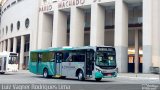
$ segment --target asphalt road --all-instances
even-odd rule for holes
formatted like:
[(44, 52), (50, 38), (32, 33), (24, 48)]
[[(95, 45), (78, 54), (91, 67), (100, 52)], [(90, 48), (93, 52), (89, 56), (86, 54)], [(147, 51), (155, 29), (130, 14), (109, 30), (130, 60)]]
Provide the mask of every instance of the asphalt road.
[[(102, 81), (98, 82), (97, 82), (94, 80), (79, 81), (76, 79), (60, 79), (50, 78), (48, 79), (44, 78), (40, 75), (36, 75), (31, 73), (27, 71), (20, 71), (16, 73), (9, 73), (4, 75), (0, 75), (0, 90), (31, 90), (29, 89), (38, 90), (152, 90), (160, 90), (160, 80), (158, 79), (150, 79), (144, 78), (146, 79), (140, 78), (129, 78), (125, 77), (109, 78), (102, 79)], [(20, 85), (24, 85), (28, 85), (28, 88), (18, 88), (19, 89), (14, 88), (15, 86), (12, 85)], [(6, 87), (11, 84), (12, 86), (11, 88), (6, 88)]]

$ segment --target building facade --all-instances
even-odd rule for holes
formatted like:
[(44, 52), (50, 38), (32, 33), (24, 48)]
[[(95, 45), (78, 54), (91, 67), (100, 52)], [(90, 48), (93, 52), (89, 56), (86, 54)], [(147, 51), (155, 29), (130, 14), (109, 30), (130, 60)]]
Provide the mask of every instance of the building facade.
[(74, 47), (83, 46), (102, 46), (100, 45), (114, 46), (116, 49), (116, 55), (117, 65), (119, 72), (132, 72), (139, 73), (137, 72), (150, 73), (150, 67), (160, 67), (160, 45), (159, 41), (160, 35), (160, 5), (159, 7), (160, 1), (158, 0), (7, 0), (2, 6), (1, 24), (0, 31), (0, 51), (10, 51), (19, 53), (20, 59), (19, 58), (20, 69), (23, 69), (23, 67), (27, 66), (29, 53), (30, 50), (40, 49), (44, 49), (50, 47), (55, 47), (70, 46)]

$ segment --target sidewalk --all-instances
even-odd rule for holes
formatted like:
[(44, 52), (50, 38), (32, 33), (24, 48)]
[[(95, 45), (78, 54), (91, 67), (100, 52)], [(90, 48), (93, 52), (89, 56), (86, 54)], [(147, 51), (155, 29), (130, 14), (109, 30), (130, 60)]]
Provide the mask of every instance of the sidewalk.
[(149, 74), (137, 73), (139, 74), (131, 73), (118, 73), (118, 76), (116, 77), (120, 78), (124, 78), (137, 79), (148, 79), (155, 80), (159, 80), (160, 77), (159, 74)]

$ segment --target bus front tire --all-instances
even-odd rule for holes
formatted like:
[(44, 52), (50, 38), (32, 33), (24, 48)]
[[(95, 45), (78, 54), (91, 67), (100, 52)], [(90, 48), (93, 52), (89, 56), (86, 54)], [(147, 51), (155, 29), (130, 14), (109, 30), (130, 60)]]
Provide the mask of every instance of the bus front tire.
[(0, 74), (5, 74), (5, 72), (0, 72)]
[(43, 76), (44, 78), (48, 78), (49, 77), (48, 73), (48, 69), (44, 69), (43, 72)]
[(80, 71), (78, 75), (78, 80), (82, 81), (85, 80), (84, 75), (82, 71)]
[(95, 78), (96, 81), (101, 81), (102, 78)]

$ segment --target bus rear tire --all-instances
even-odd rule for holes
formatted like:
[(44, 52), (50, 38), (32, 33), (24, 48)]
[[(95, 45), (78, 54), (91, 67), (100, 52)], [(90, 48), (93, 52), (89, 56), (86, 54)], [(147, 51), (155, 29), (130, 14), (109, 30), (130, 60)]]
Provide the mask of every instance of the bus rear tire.
[(48, 69), (44, 69), (43, 72), (43, 76), (44, 78), (48, 78), (49, 77), (48, 73)]
[(102, 78), (95, 78), (96, 81), (101, 81)]
[(0, 74), (5, 74), (5, 72), (0, 72)]
[(78, 80), (82, 81), (85, 80), (84, 75), (82, 71), (80, 71), (78, 75)]

